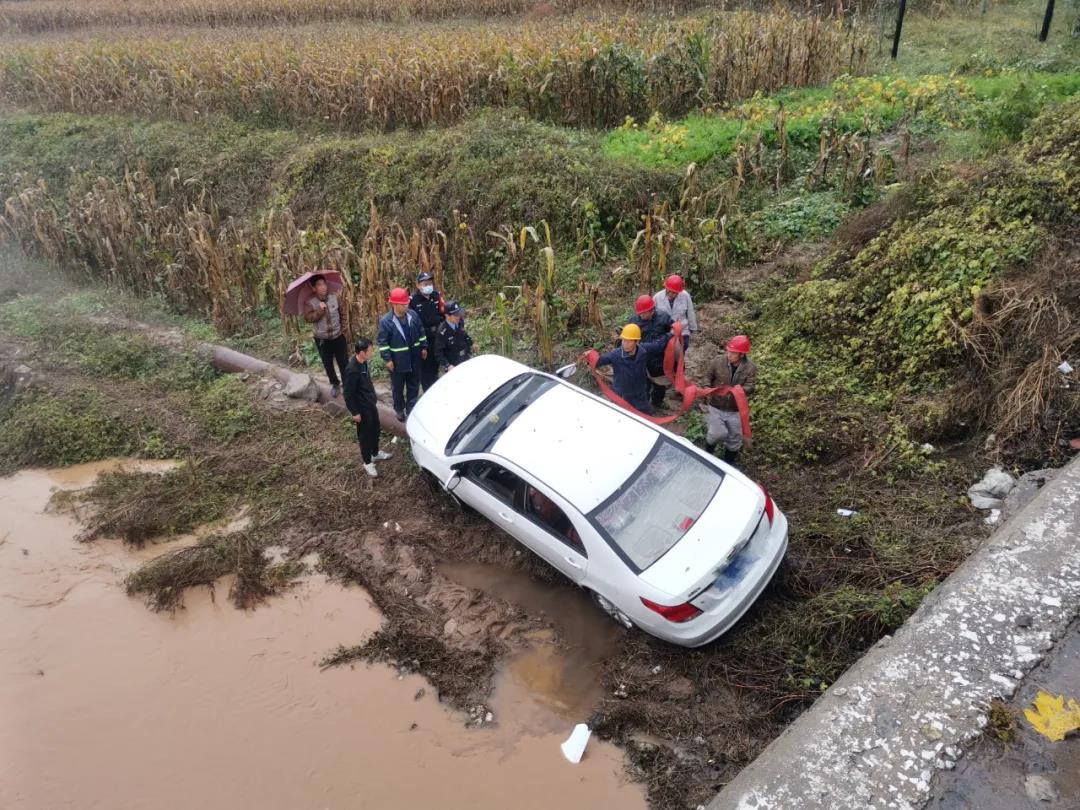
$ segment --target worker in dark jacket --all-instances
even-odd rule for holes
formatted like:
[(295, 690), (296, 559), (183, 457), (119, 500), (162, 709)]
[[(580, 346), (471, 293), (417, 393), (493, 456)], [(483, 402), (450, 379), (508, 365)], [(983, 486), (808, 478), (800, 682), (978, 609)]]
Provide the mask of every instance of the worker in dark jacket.
[(420, 318), (409, 306), (410, 301), (408, 292), (402, 288), (395, 288), (390, 292), (389, 302), (391, 310), (380, 320), (377, 341), (380, 354), (390, 374), (394, 410), (399, 421), (404, 422), (415, 405), (419, 395), (421, 365), (428, 355), (427, 340)]
[[(420, 273), (417, 278), (417, 291), (412, 294), (409, 305), (412, 310), (416, 312), (420, 319), (426, 336), (429, 349), (434, 347), (436, 330), (444, 322), (445, 304), (442, 293), (436, 290), (433, 284), (434, 277), (432, 273), (426, 271)], [(424, 392), (438, 379), (439, 367), (434, 351), (429, 351), (426, 359), (421, 363), (420, 382)]]
[(635, 409), (646, 414), (653, 414), (653, 409), (647, 395), (646, 386), (648, 379), (647, 365), (650, 357), (663, 353), (667, 344), (666, 340), (643, 342), (641, 329), (635, 324), (628, 324), (623, 327), (620, 337), (622, 346), (599, 356), (596, 367), (612, 366), (614, 374), (613, 387), (616, 393)]
[(445, 321), (437, 327), (435, 339), (435, 356), (438, 367), (447, 371), (470, 359), (473, 343), (472, 339), (465, 330), (463, 319), (463, 308), (455, 300), (445, 304)]
[[(653, 297), (644, 293), (635, 301), (635, 315), (630, 322), (638, 325), (642, 333), (642, 341), (647, 343), (659, 340), (667, 340), (671, 335), (673, 324), (672, 318), (667, 314), (657, 311)], [(668, 388), (671, 383), (664, 374), (663, 363), (663, 353), (650, 355), (647, 365), (647, 389), (651, 405), (656, 408), (662, 405)]]
[(378, 473), (374, 462), (391, 458), (391, 454), (379, 450), (380, 424), (375, 390), (370, 377), (368, 363), (374, 352), (373, 344), (366, 338), (362, 337), (355, 340), (353, 357), (349, 360), (343, 378), (343, 390), (345, 403), (356, 426), (357, 436), (364, 470), (369, 476), (376, 477)]

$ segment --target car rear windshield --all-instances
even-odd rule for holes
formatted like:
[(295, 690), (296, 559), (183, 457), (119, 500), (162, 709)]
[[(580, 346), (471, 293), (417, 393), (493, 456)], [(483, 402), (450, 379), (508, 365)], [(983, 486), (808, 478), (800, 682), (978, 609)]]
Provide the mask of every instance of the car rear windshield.
[(517, 376), (501, 386), (484, 399), (462, 422), (451, 436), (447, 446), (447, 455), (475, 453), (487, 451), (516, 416), (556, 383), (553, 379), (537, 374), (528, 373)]
[(620, 554), (638, 572), (646, 569), (673, 547), (697, 521), (714, 496), (723, 478), (723, 473), (673, 441), (660, 437), (650, 455), (620, 489), (592, 513), (591, 518)]

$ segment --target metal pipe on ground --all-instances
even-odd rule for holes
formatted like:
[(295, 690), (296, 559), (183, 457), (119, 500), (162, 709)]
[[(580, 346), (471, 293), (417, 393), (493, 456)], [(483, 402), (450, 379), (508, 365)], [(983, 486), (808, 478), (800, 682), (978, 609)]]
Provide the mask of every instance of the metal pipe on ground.
[[(226, 347), (213, 344), (204, 343), (199, 345), (199, 350), (208, 357), (215, 368), (226, 373), (236, 373), (245, 372), (272, 376), (286, 386), (302, 375), (288, 369)], [(342, 400), (333, 398), (328, 384), (315, 381), (318, 396), (317, 400), (330, 414), (345, 415), (347, 411)], [(405, 425), (398, 421), (393, 409), (381, 403), (377, 405), (382, 429), (400, 436), (406, 437)]]

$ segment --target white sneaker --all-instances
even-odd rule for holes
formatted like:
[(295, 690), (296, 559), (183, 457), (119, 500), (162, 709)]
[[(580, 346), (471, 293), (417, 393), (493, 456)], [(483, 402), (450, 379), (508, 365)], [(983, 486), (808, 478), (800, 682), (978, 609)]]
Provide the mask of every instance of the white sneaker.
[(392, 454), (388, 453), (384, 451), (380, 451), (373, 457), (373, 461), (381, 461), (388, 460), (392, 458)]
[(378, 472), (373, 462), (372, 463), (363, 464), (363, 468), (368, 475), (372, 477), (378, 477)]

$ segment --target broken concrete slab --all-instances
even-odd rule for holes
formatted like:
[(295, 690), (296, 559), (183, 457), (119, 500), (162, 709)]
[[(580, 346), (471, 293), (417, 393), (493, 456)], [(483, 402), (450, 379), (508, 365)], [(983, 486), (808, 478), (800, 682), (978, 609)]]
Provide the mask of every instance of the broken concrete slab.
[(283, 391), (287, 397), (294, 399), (301, 399), (310, 402), (316, 402), (319, 398), (319, 393), (315, 383), (308, 374), (290, 373), (288, 377), (283, 381), (284, 385)]
[(1004, 500), (1002, 508), (1003, 517), (1007, 518), (1019, 511), (1036, 496), (1043, 486), (1056, 475), (1058, 469), (1042, 469), (1023, 474), (1017, 481), (1016, 485), (1009, 493)]
[(988, 724), (988, 706), (994, 698), (1009, 698), (1080, 612), (1080, 462), (1079, 458), (1058, 473), (1028, 505), (1001, 526), (957, 571), (932, 593), (894, 636), (882, 639), (714, 799), (709, 810), (863, 810), (867, 808), (921, 808), (929, 798), (934, 771), (953, 768), (966, 747)]

